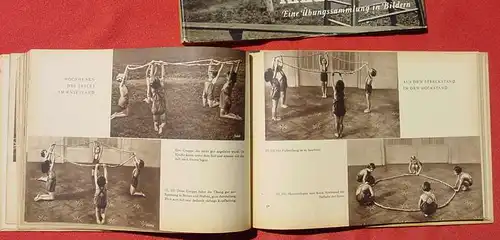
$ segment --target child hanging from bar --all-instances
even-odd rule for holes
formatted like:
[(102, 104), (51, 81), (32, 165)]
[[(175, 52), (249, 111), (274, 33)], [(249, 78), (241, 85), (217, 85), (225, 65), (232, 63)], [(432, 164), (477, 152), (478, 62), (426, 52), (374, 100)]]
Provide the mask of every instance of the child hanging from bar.
[[(93, 142), (92, 151), (92, 163), (95, 164), (99, 164), (103, 151), (103, 150), (100, 143), (96, 141)], [(91, 176), (93, 180), (94, 178), (94, 169), (92, 169), (92, 171)]]
[(454, 173), (457, 177), (457, 179), (455, 184), (454, 189), (456, 192), (461, 191), (466, 191), (470, 190), (471, 185), (472, 187), (473, 181), (471, 175), (467, 173), (463, 172), (462, 168), (459, 166), (455, 166), (454, 169)]
[(237, 79), (237, 73), (239, 68), (240, 62), (241, 61), (237, 61), (237, 62), (232, 64), (230, 71), (227, 73), (227, 77), (226, 81), (221, 90), (220, 97), (220, 117), (238, 120), (242, 120), (242, 117), (230, 112), (232, 103), (232, 92)]
[(125, 83), (128, 70), (126, 69), (124, 73), (120, 74), (117, 75), (116, 80), (120, 82), (119, 88), (120, 96), (118, 102), (118, 106), (120, 107), (120, 111), (116, 112), (111, 115), (111, 120), (115, 118), (123, 117), (127, 117), (129, 113), (129, 91)]
[(373, 68), (369, 68), (371, 69), (368, 69), (368, 73), (367, 77), (365, 81), (365, 92), (367, 107), (364, 111), (366, 113), (370, 113), (371, 111), (372, 104), (371, 101), (371, 97), (373, 88), (372, 86), (373, 78), (377, 75), (377, 71)]
[(137, 191), (138, 186), (139, 182), (139, 178), (141, 171), (144, 167), (144, 161), (140, 159), (139, 159), (135, 156), (134, 155), (133, 159), (135, 167), (133, 171), (132, 172), (132, 179), (130, 187), (130, 195), (135, 196), (139, 196), (146, 197), (146, 195), (144, 193)]
[(438, 207), (437, 202), (435, 195), (431, 192), (431, 186), (429, 182), (424, 182), (422, 188), (423, 193), (421, 195), (419, 199), (418, 204), (419, 208), (426, 218), (427, 217), (428, 217), (435, 213)]
[[(53, 201), (55, 198), (56, 183), (55, 162), (55, 156), (52, 154), (50, 154), (50, 160), (46, 160), (42, 165), (42, 173), (47, 174), (46, 187), (47, 193), (45, 194), (38, 194), (34, 199), (34, 201)], [(51, 147), (56, 145), (54, 143)]]
[(418, 160), (416, 156), (411, 156), (408, 168), (410, 174), (412, 174), (419, 175), (422, 170), (423, 164)]
[[(214, 61), (212, 59), (208, 68), (208, 78), (205, 82), (204, 85), (204, 89), (202, 95), (202, 103), (205, 108), (207, 106), (212, 108), (215, 107), (219, 106), (219, 102), (215, 99), (214, 92), (215, 88), (214, 86), (217, 81), (224, 66), (224, 64), (222, 63), (217, 63)], [(213, 67), (218, 67), (216, 66), (220, 66), (218, 70)]]
[[(334, 134), (336, 138), (343, 138), (344, 122), (343, 124), (344, 117), (346, 113), (345, 98), (345, 94), (344, 92), (345, 86), (342, 75), (340, 72), (335, 72), (332, 74), (334, 81), (334, 94), (332, 111), (333, 113), (335, 124), (335, 132)], [(340, 79), (335, 82), (335, 73), (338, 73)]]
[[(151, 103), (152, 99), (152, 89), (153, 83), (154, 85), (156, 81), (163, 81), (165, 76), (165, 67), (162, 62), (159, 62), (153, 61), (148, 67), (146, 71), (146, 80), (147, 86), (146, 93), (146, 97), (143, 101), (149, 104)], [(157, 75), (161, 72), (161, 77)]]
[(108, 179), (107, 168), (106, 164), (102, 164), (103, 170), (103, 175), (99, 176), (99, 164), (95, 164), (95, 168), (92, 169), (95, 174), (94, 181), (95, 187), (94, 200), (96, 220), (97, 224), (105, 224), (105, 219), (107, 203), (107, 189)]
[(151, 108), (151, 112), (153, 116), (154, 130), (161, 135), (166, 124), (166, 102), (164, 94), (164, 86), (163, 82), (158, 78), (152, 82), (151, 87), (151, 99), (152, 103)]
[(320, 77), (321, 84), (322, 90), (322, 98), (327, 98), (328, 77), (328, 72), (327, 74), (328, 68), (328, 55), (325, 53), (324, 55), (320, 55), (319, 59), (320, 69), (321, 70)]
[(278, 121), (282, 119), (279, 115), (279, 109), (278, 107), (279, 101), (281, 94), (280, 89), (280, 85), (279, 81), (275, 78), (274, 77), (274, 71), (272, 68), (268, 68), (264, 73), (264, 77), (265, 81), (270, 83), (271, 85), (271, 89), (270, 94), (272, 105), (271, 109), (272, 115), (272, 121)]
[(283, 70), (283, 66), (284, 62), (283, 63), (283, 59), (280, 55), (280, 57), (274, 58), (273, 65), (274, 74), (273, 78), (278, 80), (279, 83), (280, 99), (281, 108), (288, 108), (287, 104), (286, 106), (287, 88), (288, 88), (287, 79), (286, 75)]
[(53, 152), (56, 145), (57, 144), (51, 144), (51, 145), (48, 150), (44, 149), (42, 150), (40, 154), (41, 156), (41, 163), (42, 173), (46, 176), (42, 176), (37, 179), (39, 181), (45, 182), (47, 181), (47, 177), (46, 173), (43, 172), (44, 165), (49, 164), (53, 154), (54, 154)]

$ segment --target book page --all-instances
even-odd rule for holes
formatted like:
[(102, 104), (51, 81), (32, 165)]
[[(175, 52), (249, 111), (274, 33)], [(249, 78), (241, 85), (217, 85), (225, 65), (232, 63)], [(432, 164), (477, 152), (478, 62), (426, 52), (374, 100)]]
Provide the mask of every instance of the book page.
[(326, 51), (264, 51), (253, 55), (253, 96), (261, 96), (253, 98), (253, 207), (254, 227), (266, 229), (298, 229), (389, 224), (428, 223), (449, 223), (459, 221), (483, 221), (485, 217), (483, 205), (489, 201), (484, 194), (491, 191), (485, 183), (484, 165), (491, 161), (484, 153), (490, 146), (483, 141), (482, 119), (481, 83), (484, 79), (477, 77), (480, 70), (477, 53), (425, 52), (354, 52)]
[[(2, 121), (1, 122), (1, 128), (0, 132), (4, 133), (8, 131), (8, 123), (4, 119), (8, 119), (9, 101), (9, 87), (10, 83), (9, 74), (9, 65), (10, 61), (9, 59), (10, 55), (0, 55), (0, 86), (1, 92), (0, 96), (2, 96), (0, 99), (0, 113)], [(5, 196), (6, 170), (6, 166), (8, 154), (7, 151), (9, 138), (5, 134), (1, 137), (0, 146), (0, 158), (1, 162), (0, 173), (0, 192), (2, 193), (0, 201), (0, 215), (1, 213), (0, 229), (4, 229), (3, 225), (5, 221)]]
[(53, 227), (64, 228), (214, 233), (242, 231), (250, 228), (250, 169), (245, 140), (246, 119), (245, 98), (245, 53), (229, 49), (213, 48), (158, 48), (150, 49), (88, 50), (35, 50), (30, 52), (30, 78), (28, 90), (27, 135), (22, 217), (22, 228), (40, 228), (48, 223)]
[(16, 144), (16, 122), (18, 118), (18, 114), (16, 111), (17, 106), (20, 102), (18, 91), (20, 91), (19, 87), (19, 83), (23, 81), (23, 75), (25, 63), (25, 54), (10, 54), (10, 83), (7, 91), (8, 103), (8, 115), (6, 123), (7, 125), (6, 136), (9, 140), (6, 146), (6, 155), (4, 168), (6, 172), (5, 178), (7, 182), (5, 183), (3, 191), (5, 200), (5, 210), (2, 222), (4, 223), (4, 227), (8, 229), (17, 229), (19, 204), (18, 193), (19, 188), (18, 175), (18, 171), (16, 159), (16, 148), (18, 147)]

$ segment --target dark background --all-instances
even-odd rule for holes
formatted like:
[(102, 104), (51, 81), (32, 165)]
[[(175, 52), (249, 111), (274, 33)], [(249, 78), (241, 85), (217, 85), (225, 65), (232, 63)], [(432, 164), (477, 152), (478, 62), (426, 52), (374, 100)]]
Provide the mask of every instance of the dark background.
[[(149, 1), (125, 0), (118, 1), (110, 0), (1, 0), (0, 5), (0, 53), (22, 52), (35, 48), (66, 48), (77, 49), (100, 48), (129, 48), (171, 46), (180, 46), (179, 3), (175, 0), (153, 0)], [(427, 34), (394, 36), (318, 38), (295, 41), (277, 41), (239, 48), (244, 49), (326, 49), (349, 50), (434, 50), (449, 51), (456, 50), (489, 52), (490, 68), (490, 81), (493, 169), (498, 169), (497, 157), (500, 152), (499, 143), (500, 138), (498, 125), (500, 105), (500, 87), (497, 83), (500, 76), (500, 69), (495, 67), (499, 65), (500, 57), (500, 16), (498, 12), (500, 2), (495, 0), (475, 1), (458, 0), (454, 1), (442, 0), (427, 0), (426, 5), (429, 30)], [(258, 239), (331, 239), (354, 240), (362, 239), (391, 240), (403, 239), (407, 240), (434, 239), (497, 239), (500, 233), (500, 221), (493, 224), (438, 227), (388, 228), (366, 229), (345, 229), (297, 232), (251, 232), (244, 235), (224, 235), (230, 238), (256, 237)], [(134, 240), (163, 239), (171, 237), (186, 238), (191, 236), (166, 234), (156, 235), (123, 233), (23, 232), (0, 232), (0, 239), (18, 239), (23, 240), (40, 239), (63, 240), (109, 239)], [(495, 202), (495, 214), (498, 218), (500, 203), (498, 188), (494, 188)], [(494, 187), (498, 187), (499, 173), (494, 170), (493, 177)], [(224, 236), (215, 236), (219, 239)]]

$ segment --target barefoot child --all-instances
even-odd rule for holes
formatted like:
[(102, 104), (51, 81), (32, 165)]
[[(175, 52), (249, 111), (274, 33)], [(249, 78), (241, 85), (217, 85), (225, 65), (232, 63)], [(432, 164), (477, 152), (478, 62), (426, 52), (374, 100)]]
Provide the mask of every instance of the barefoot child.
[[(333, 111), (333, 115), (335, 119), (335, 137), (339, 138), (343, 138), (343, 134), (344, 124), (343, 123), (344, 117), (346, 113), (345, 100), (345, 96), (344, 91), (345, 87), (343, 79), (341, 74), (337, 72), (338, 73), (340, 78), (339, 80), (335, 82), (334, 88)], [(334, 71), (333, 76), (335, 76), (335, 72)]]
[(282, 108), (287, 108), (286, 101), (286, 97), (288, 85), (287, 82), (287, 78), (283, 70), (283, 61), (282, 57), (280, 57), (274, 59), (273, 66), (274, 74), (273, 78), (278, 80), (279, 84), (280, 98), (280, 103)]
[(270, 83), (271, 85), (271, 89), (270, 94), (272, 105), (271, 109), (272, 115), (272, 119), (273, 121), (277, 121), (281, 120), (279, 113), (278, 105), (281, 94), (280, 91), (280, 85), (279, 81), (275, 78), (274, 77), (274, 71), (272, 68), (268, 68), (264, 74), (264, 77), (265, 81)]
[(368, 75), (365, 81), (365, 93), (366, 97), (367, 107), (364, 112), (366, 113), (370, 113), (371, 111), (371, 96), (373, 87), (372, 86), (373, 78), (376, 76), (377, 72), (375, 69), (371, 68), (368, 71)]
[(422, 170), (422, 166), (423, 166), (421, 162), (415, 157), (417, 156), (411, 156), (408, 168), (410, 174), (412, 174), (419, 175)]
[[(92, 163), (94, 164), (98, 164), (100, 161), (102, 154), (102, 148), (99, 142), (95, 141), (93, 145), (92, 158)], [(92, 179), (94, 179), (94, 169), (92, 169)]]
[(220, 99), (220, 117), (221, 117), (238, 120), (242, 120), (242, 118), (234, 113), (230, 113), (231, 106), (232, 104), (231, 97), (234, 86), (237, 79), (237, 74), (239, 67), (240, 62), (238, 61), (234, 67), (234, 63), (231, 67), (231, 69), (227, 74), (227, 79), (221, 90)]
[(466, 191), (470, 190), (471, 185), (472, 187), (473, 181), (471, 175), (462, 171), (462, 168), (459, 166), (455, 166), (454, 168), (454, 172), (456, 176), (457, 174), (457, 179), (454, 187), (455, 191)]
[(364, 205), (365, 206), (370, 205), (373, 203), (374, 197), (374, 193), (372, 187), (375, 183), (375, 179), (371, 175), (366, 177), (366, 181), (358, 186), (357, 190), (356, 191), (356, 199), (360, 205)]
[(118, 101), (118, 106), (120, 107), (120, 111), (118, 112), (113, 113), (111, 117), (111, 120), (115, 118), (128, 116), (129, 110), (129, 92), (127, 87), (125, 84), (125, 73), (123, 74), (118, 74), (117, 79), (117, 81), (120, 81), (119, 92), (120, 90), (120, 97)]
[(51, 163), (50, 159), (52, 158), (53, 152), (56, 145), (57, 144), (51, 144), (48, 151), (44, 149), (40, 152), (42, 163), (41, 162), (42, 173), (46, 176), (42, 176), (37, 179), (39, 181), (46, 182), (47, 180), (47, 176), (46, 173), (43, 172), (44, 165), (47, 165)]
[(366, 179), (369, 177), (374, 177), (371, 175), (375, 168), (376, 168), (375, 164), (371, 163), (367, 166), (367, 167), (359, 171), (357, 175), (357, 182), (363, 183), (367, 181)]
[(141, 192), (138, 192), (137, 189), (139, 182), (140, 171), (141, 171), (144, 166), (144, 161), (139, 159), (136, 159), (138, 158), (134, 156), (133, 160), (134, 160), (135, 167), (132, 173), (132, 179), (130, 187), (130, 194), (133, 196), (140, 196), (145, 197), (145, 194)]
[(151, 112), (153, 116), (154, 128), (156, 132), (161, 135), (166, 124), (166, 102), (164, 94), (164, 88), (162, 83), (159, 79), (158, 81), (154, 81), (151, 86), (151, 92), (152, 96), (151, 99), (152, 101)]
[(55, 156), (51, 154), (50, 156), (50, 160), (46, 160), (42, 165), (42, 172), (46, 174), (47, 174), (46, 187), (47, 193), (45, 194), (38, 194), (34, 199), (34, 201), (51, 201), (55, 199), (56, 178), (55, 169)]
[(435, 195), (431, 192), (431, 186), (429, 182), (424, 182), (423, 186), (422, 187), (423, 192), (420, 197), (418, 203), (419, 209), (421, 210), (425, 217), (427, 217), (435, 213), (438, 207), (437, 202)]
[(94, 181), (95, 185), (94, 203), (95, 207), (95, 212), (97, 224), (104, 224), (107, 204), (107, 187), (108, 181), (107, 172), (107, 168), (105, 164), (103, 164), (103, 176), (96, 177), (99, 175), (99, 164), (96, 164), (94, 169), (95, 173)]
[[(202, 93), (203, 106), (205, 107), (207, 106), (212, 108), (213, 107), (217, 107), (219, 104), (219, 102), (215, 100), (214, 95), (214, 86), (217, 81), (222, 69), (225, 65), (222, 63), (215, 64), (212, 60), (208, 69), (208, 78), (206, 82), (205, 80), (203, 94)], [(212, 67), (217, 66), (218, 66), (220, 65), (219, 69), (217, 70)]]
[(322, 89), (322, 98), (327, 98), (328, 77), (328, 72), (327, 74), (328, 66), (328, 61), (326, 53), (325, 56), (321, 56), (319, 57), (319, 61), (321, 73), (320, 78)]

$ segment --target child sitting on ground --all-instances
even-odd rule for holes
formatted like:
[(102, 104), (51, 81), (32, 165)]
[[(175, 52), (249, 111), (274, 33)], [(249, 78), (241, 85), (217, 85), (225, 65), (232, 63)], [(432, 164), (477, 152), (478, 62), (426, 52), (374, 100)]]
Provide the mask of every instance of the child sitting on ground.
[(356, 199), (360, 205), (365, 205), (363, 206), (371, 205), (374, 201), (374, 193), (372, 187), (375, 183), (375, 180), (373, 176), (370, 175), (366, 177), (366, 181), (358, 186), (358, 187), (356, 191)]
[(411, 156), (408, 168), (410, 174), (412, 174), (419, 175), (422, 170), (422, 166), (423, 166), (421, 162), (415, 157), (417, 156)]
[(376, 168), (375, 165), (376, 164), (370, 163), (367, 167), (359, 171), (357, 175), (357, 182), (363, 183), (367, 181), (366, 179), (369, 177), (374, 177), (371, 175), (375, 168)]
[(454, 187), (455, 191), (466, 191), (470, 190), (471, 185), (472, 187), (473, 181), (471, 175), (462, 171), (462, 168), (459, 166), (455, 166), (454, 168), (454, 172), (457, 177), (457, 179)]
[(425, 217), (427, 217), (435, 213), (438, 207), (435, 195), (431, 192), (431, 186), (429, 182), (424, 182), (423, 186), (422, 187), (423, 192), (420, 197), (418, 203), (419, 209), (421, 210)]

